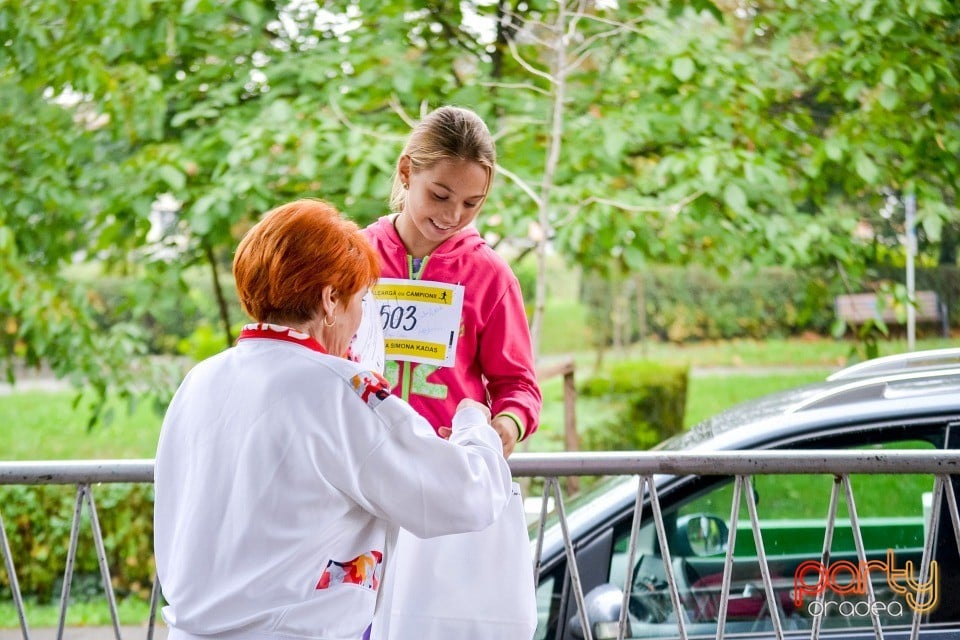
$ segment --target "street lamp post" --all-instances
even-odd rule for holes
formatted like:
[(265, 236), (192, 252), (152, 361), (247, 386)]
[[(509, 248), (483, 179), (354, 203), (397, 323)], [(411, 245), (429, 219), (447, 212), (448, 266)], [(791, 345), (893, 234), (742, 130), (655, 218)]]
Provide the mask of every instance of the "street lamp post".
[(906, 289), (909, 303), (906, 310), (907, 314), (907, 334), (909, 351), (915, 351), (916, 314), (915, 303), (915, 276), (914, 261), (917, 251), (917, 240), (915, 227), (916, 211), (916, 196), (912, 192), (906, 194), (904, 199), (905, 217), (906, 272)]

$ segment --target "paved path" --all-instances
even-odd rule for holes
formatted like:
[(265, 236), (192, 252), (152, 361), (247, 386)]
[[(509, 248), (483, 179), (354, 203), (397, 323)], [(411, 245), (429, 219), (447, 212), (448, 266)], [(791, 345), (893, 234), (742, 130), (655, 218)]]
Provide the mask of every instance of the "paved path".
[[(63, 640), (115, 640), (115, 635), (113, 627), (67, 627), (64, 631)], [(145, 626), (126, 626), (120, 628), (122, 640), (145, 640), (147, 636), (147, 630)], [(30, 640), (57, 640), (57, 627), (51, 628), (29, 628)], [(23, 640), (22, 629), (16, 628), (14, 629), (0, 629), (0, 640)], [(157, 626), (152, 637), (156, 640), (166, 640), (167, 634), (167, 628), (163, 626)]]
[(15, 384), (11, 385), (6, 380), (5, 376), (0, 377), (0, 396), (18, 392), (38, 390), (43, 391), (57, 391), (71, 388), (68, 381), (56, 378), (48, 368), (44, 367), (40, 369), (17, 367), (15, 371)]
[(824, 378), (830, 373), (842, 367), (827, 364), (821, 365), (772, 365), (730, 366), (716, 365), (691, 367), (689, 371), (690, 377), (702, 378), (706, 377), (735, 375), (746, 376), (763, 376), (778, 375), (788, 373), (808, 373), (823, 374)]

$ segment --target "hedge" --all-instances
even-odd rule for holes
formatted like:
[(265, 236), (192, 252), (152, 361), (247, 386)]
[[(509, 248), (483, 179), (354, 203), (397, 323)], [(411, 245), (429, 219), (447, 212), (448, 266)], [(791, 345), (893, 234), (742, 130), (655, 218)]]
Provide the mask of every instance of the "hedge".
[[(654, 266), (637, 275), (610, 279), (588, 274), (582, 278), (580, 300), (588, 310), (595, 346), (627, 344), (651, 337), (677, 343), (705, 340), (780, 338), (812, 333), (829, 337), (835, 318), (833, 304), (839, 285), (817, 269), (798, 271), (779, 268), (745, 269), (724, 277), (702, 267), (691, 265), (684, 267)], [(916, 290), (934, 290), (946, 304), (952, 326), (960, 317), (960, 268), (951, 266), (916, 268)], [(853, 293), (876, 291), (882, 282), (903, 283), (905, 275), (902, 267), (871, 267), (861, 282), (852, 283)], [(931, 325), (918, 327), (918, 335), (936, 335), (939, 328)]]
[[(51, 485), (0, 487), (0, 507), (21, 592), (46, 602), (59, 597), (66, 563), (77, 491), (75, 486)], [(146, 597), (150, 594), (154, 573), (153, 544), (153, 486), (149, 484), (108, 484), (91, 487), (114, 589), (119, 596), (130, 594)], [(81, 599), (86, 588), (102, 593), (99, 565), (91, 531), (88, 505), (83, 506), (71, 594)], [(5, 571), (0, 571), (0, 590), (9, 593), (10, 578)]]
[(578, 393), (587, 398), (600, 398), (608, 402), (614, 410), (614, 417), (598, 424), (591, 424), (581, 435), (581, 445), (586, 450), (646, 450), (667, 438), (683, 431), (689, 367), (655, 362), (654, 361), (619, 361), (602, 374), (591, 377), (578, 385)]

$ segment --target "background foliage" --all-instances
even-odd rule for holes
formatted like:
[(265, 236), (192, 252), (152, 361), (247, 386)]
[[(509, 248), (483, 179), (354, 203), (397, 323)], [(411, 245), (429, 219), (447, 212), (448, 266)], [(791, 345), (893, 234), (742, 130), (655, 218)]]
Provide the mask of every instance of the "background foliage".
[(607, 420), (594, 423), (582, 433), (583, 449), (598, 451), (629, 450), (645, 450), (670, 437), (683, 432), (688, 382), (688, 367), (647, 361), (627, 360), (618, 362), (602, 373), (590, 377), (578, 385), (579, 392), (586, 398), (602, 398), (610, 416)]
[[(45, 603), (59, 598), (70, 539), (76, 489), (71, 486), (44, 485), (40, 486), (0, 486), (0, 501), (9, 507), (4, 510), (5, 521), (9, 523), (6, 530), (17, 572), (17, 580), (22, 591)], [(144, 598), (149, 596), (154, 577), (153, 544), (153, 485), (112, 484), (98, 487), (93, 491), (112, 583), (119, 596), (133, 595)], [(75, 599), (87, 599), (104, 593), (91, 527), (88, 506), (84, 505), (74, 566), (78, 580), (70, 588)], [(9, 577), (6, 572), (0, 572), (0, 594), (9, 595)]]
[[(179, 377), (141, 364), (150, 349), (170, 349), (170, 338), (152, 332), (149, 319), (171, 313), (191, 317), (195, 307), (187, 274), (200, 272), (207, 281), (223, 345), (231, 343), (239, 317), (230, 304), (228, 269), (235, 242), (263, 211), (293, 197), (322, 197), (364, 225), (385, 212), (392, 164), (413, 119), (444, 102), (473, 107), (487, 119), (498, 141), (500, 175), (479, 224), (493, 243), (506, 242), (543, 254), (547, 244), (569, 263), (614, 281), (646, 273), (653, 264), (701, 264), (727, 274), (742, 267), (821, 268), (827, 288), (870, 287), (868, 268), (897, 254), (902, 222), (876, 213), (908, 191), (919, 195), (922, 259), (956, 265), (956, 190), (960, 144), (960, 6), (945, 0), (825, 0), (813, 11), (802, 0), (652, 0), (641, 2), (342, 0), (303, 2), (256, 0), (142, 0), (124, 3), (0, 1), (0, 313), (0, 356), (12, 377), (16, 365), (44, 363), (104, 398), (111, 387), (130, 395), (149, 389), (165, 394)], [(77, 263), (95, 265), (94, 274), (128, 274), (138, 283), (114, 298), (94, 296), (88, 279), (67, 277)]]

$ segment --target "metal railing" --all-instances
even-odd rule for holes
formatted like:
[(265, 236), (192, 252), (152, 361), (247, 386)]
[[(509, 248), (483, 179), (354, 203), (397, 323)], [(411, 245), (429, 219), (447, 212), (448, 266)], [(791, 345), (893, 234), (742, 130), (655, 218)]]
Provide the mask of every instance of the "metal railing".
[[(734, 489), (717, 624), (716, 638), (723, 638), (732, 581), (731, 573), (740, 507), (745, 497), (774, 635), (783, 639), (784, 629), (776, 608), (773, 581), (764, 551), (763, 533), (752, 488), (753, 476), (788, 474), (832, 475), (836, 479), (830, 497), (822, 559), (829, 559), (840, 491), (845, 495), (858, 558), (867, 562), (850, 479), (851, 474), (928, 474), (934, 476), (933, 504), (925, 536), (919, 573), (921, 584), (927, 580), (932, 560), (934, 533), (939, 526), (944, 499), (960, 553), (960, 517), (951, 477), (960, 476), (960, 451), (882, 451), (729, 451), (709, 453), (667, 452), (516, 454), (509, 461), (515, 477), (542, 478), (545, 482), (534, 559), (539, 580), (547, 515), (548, 496), (553, 498), (553, 508), (561, 531), (569, 579), (578, 611), (586, 611), (584, 591), (578, 572), (576, 543), (571, 539), (560, 478), (587, 476), (636, 476), (639, 480), (632, 518), (629, 551), (617, 637), (625, 637), (636, 550), (636, 539), (644, 509), (649, 509), (663, 554), (670, 601), (673, 605), (679, 638), (687, 639), (683, 601), (672, 568), (658, 489), (664, 476), (733, 476)], [(76, 485), (76, 497), (62, 590), (57, 638), (63, 637), (81, 517), (86, 505), (116, 639), (121, 640), (120, 623), (94, 497), (94, 486), (104, 483), (153, 483), (153, 460), (0, 462), (0, 485)], [(0, 505), (0, 546), (24, 640), (30, 640), (30, 631)], [(151, 595), (147, 639), (153, 638), (160, 592), (155, 579)], [(912, 617), (911, 637), (916, 638), (922, 621), (919, 612)], [(882, 638), (881, 623), (875, 611), (871, 617), (876, 637)], [(592, 640), (593, 631), (581, 615), (583, 637)], [(810, 635), (816, 639), (821, 628), (815, 623)], [(867, 579), (868, 597), (873, 603), (874, 594)]]

